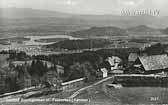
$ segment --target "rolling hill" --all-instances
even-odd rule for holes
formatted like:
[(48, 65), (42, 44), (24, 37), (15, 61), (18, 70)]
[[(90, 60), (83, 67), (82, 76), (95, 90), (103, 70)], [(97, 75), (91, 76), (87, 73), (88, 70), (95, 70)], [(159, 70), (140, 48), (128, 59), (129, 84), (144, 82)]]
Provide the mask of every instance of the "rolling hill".
[(92, 27), (92, 28), (84, 30), (76, 31), (77, 32), (72, 32), (70, 35), (77, 37), (82, 37), (80, 36), (84, 37), (88, 37), (86, 38), (91, 37), (105, 37), (120, 36), (127, 36), (128, 35), (126, 31), (126, 30), (116, 27)]
[(62, 18), (74, 16), (72, 15), (67, 13), (63, 13), (56, 11), (42, 10), (27, 8), (0, 8), (0, 18), (5, 18), (14, 19), (29, 18), (45, 18), (54, 17), (58, 17)]
[[(121, 28), (121, 29), (117, 29), (122, 31), (123, 34), (123, 30), (120, 30), (123, 29), (127, 29), (131, 27), (133, 27), (138, 28), (134, 26), (145, 25), (150, 26), (161, 29), (165, 28), (168, 24), (168, 22), (167, 17), (163, 17), (145, 16), (125, 16), (105, 15), (85, 15), (75, 14), (63, 13), (56, 11), (41, 10), (26, 8), (0, 8), (0, 23), (1, 21), (0, 28), (0, 36), (11, 36), (18, 35), (16, 36), (33, 35), (48, 35), (63, 34), (67, 34), (78, 31), (83, 33), (83, 32), (79, 30), (89, 31), (88, 34), (92, 34), (92, 32), (90, 32), (90, 28), (93, 27), (108, 27), (113, 26)], [(137, 30), (133, 28), (129, 30), (133, 31), (137, 31)], [(139, 30), (142, 30), (146, 28), (144, 27), (137, 27), (139, 28), (143, 28)], [(98, 30), (94, 29), (95, 31), (99, 32)], [(102, 31), (103, 29), (98, 28)], [(108, 32), (105, 34), (109, 34)], [(93, 30), (92, 28), (91, 31)]]
[(153, 35), (162, 34), (160, 30), (158, 29), (153, 28), (145, 25), (140, 25), (138, 26), (132, 27), (128, 29), (128, 31), (130, 34), (135, 33), (133, 34), (137, 34), (140, 35), (138, 34), (147, 35)]
[(164, 34), (168, 34), (168, 27), (164, 29), (159, 30)]
[[(6, 22), (13, 22), (12, 20), (20, 19), (22, 20), (31, 22), (31, 19), (36, 21), (37, 22), (50, 21), (48, 22), (52, 21), (54, 25), (54, 22), (60, 25), (71, 24), (75, 24), (89, 26), (100, 26), (98, 27), (105, 26), (114, 26), (122, 28), (126, 28), (133, 27), (140, 25), (147, 25), (160, 28), (163, 27), (165, 28), (168, 24), (168, 22), (167, 17), (163, 17), (147, 16), (128, 16), (110, 15), (92, 15), (74, 14), (64, 13), (56, 11), (42, 10), (27, 8), (0, 8), (0, 19), (9, 19), (11, 20), (6, 20)], [(21, 22), (17, 21), (19, 25), (19, 23)], [(22, 23), (24, 22), (22, 21), (21, 21)]]

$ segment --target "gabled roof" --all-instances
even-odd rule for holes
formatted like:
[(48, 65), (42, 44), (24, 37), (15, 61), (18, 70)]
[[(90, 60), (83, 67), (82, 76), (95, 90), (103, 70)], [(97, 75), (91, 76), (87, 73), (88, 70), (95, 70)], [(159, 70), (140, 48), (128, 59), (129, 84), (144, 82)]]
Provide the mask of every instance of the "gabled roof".
[(72, 83), (78, 82), (81, 81), (82, 81), (86, 78), (80, 78), (78, 79), (77, 79), (70, 81), (62, 83), (63, 86), (68, 85)]
[(101, 72), (106, 73), (108, 72), (108, 70), (104, 68), (103, 69), (102, 67)]
[(159, 55), (147, 56), (143, 56), (139, 57), (139, 59), (143, 66), (146, 71), (155, 70), (167, 69), (168, 67), (168, 57), (165, 53), (165, 55)]
[(136, 60), (139, 56), (137, 53), (130, 53), (128, 59), (129, 62), (135, 62)]
[(117, 63), (121, 63), (122, 61), (122, 59), (116, 56), (111, 56), (113, 57), (109, 57), (105, 60), (109, 62), (108, 63), (112, 66), (116, 64)]

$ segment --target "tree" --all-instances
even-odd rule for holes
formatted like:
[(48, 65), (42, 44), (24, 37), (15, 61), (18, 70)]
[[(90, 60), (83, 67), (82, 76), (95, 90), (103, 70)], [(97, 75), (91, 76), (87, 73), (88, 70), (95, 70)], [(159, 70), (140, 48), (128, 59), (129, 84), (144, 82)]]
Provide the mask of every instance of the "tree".
[(74, 63), (74, 64), (70, 66), (70, 72), (69, 70), (70, 74), (68, 77), (68, 81), (69, 80), (77, 79), (83, 77), (83, 72), (81, 68), (81, 64), (79, 63)]
[(87, 83), (87, 81), (91, 81), (95, 80), (96, 76), (96, 71), (93, 67), (89, 62), (84, 62), (82, 65), (82, 69), (84, 73), (84, 76), (86, 80)]
[(6, 81), (7, 87), (9, 90), (7, 91), (11, 91), (9, 92), (14, 91), (15, 91), (21, 88), (19, 86), (17, 83), (17, 73), (15, 72), (13, 72), (7, 75), (9, 76), (7, 77), (5, 83)]
[(74, 64), (70, 66), (70, 74), (68, 80), (76, 79), (80, 78), (85, 77), (87, 81), (90, 81), (95, 79), (96, 75), (96, 71), (91, 64), (92, 63), (86, 62), (82, 63), (81, 64), (79, 63), (74, 63)]

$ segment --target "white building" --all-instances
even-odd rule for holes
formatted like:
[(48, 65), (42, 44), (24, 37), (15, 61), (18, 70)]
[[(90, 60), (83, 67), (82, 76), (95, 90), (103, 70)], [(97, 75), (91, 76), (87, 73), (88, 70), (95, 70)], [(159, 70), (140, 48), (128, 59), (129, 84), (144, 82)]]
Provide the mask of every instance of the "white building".
[(116, 70), (121, 68), (121, 66), (119, 65), (122, 61), (122, 59), (120, 59), (120, 58), (116, 56), (111, 56), (113, 57), (109, 57), (105, 60), (110, 64), (111, 68), (111, 70)]
[(107, 77), (108, 75), (108, 70), (105, 68), (101, 68), (101, 72), (103, 73), (103, 78)]

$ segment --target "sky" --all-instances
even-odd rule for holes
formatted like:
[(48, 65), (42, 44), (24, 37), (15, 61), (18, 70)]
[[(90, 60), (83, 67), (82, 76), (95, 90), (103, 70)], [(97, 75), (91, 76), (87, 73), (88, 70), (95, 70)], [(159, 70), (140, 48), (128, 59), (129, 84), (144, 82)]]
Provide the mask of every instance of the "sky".
[(164, 15), (168, 16), (168, 11), (166, 7), (168, 6), (168, 0), (0, 0), (0, 8), (16, 7), (17, 8), (28, 8), (37, 9), (50, 10), (64, 12), (79, 14), (118, 14), (122, 12), (120, 11), (126, 10), (130, 10), (134, 11), (139, 10), (147, 10), (145, 9), (152, 10), (156, 10), (156, 9), (160, 11), (160, 15)]

